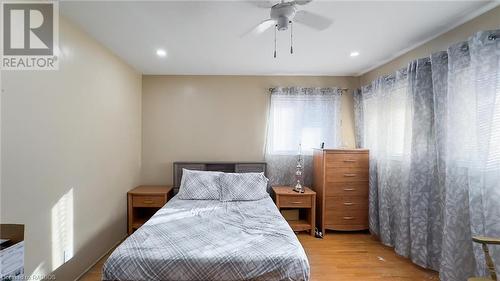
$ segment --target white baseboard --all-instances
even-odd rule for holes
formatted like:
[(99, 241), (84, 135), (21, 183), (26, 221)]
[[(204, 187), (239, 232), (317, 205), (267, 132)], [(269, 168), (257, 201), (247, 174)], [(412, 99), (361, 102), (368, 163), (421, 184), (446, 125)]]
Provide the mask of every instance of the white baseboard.
[(104, 253), (93, 263), (78, 276), (74, 281), (76, 281), (78, 280), (82, 277), (91, 269), (103, 258), (112, 250), (126, 239), (127, 235), (124, 236), (124, 237), (117, 242), (110, 248)]

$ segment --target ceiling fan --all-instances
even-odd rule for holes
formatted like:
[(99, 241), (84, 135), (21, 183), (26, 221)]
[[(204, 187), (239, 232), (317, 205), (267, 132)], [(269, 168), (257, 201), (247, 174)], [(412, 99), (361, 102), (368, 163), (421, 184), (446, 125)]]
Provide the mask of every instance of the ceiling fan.
[(274, 56), (276, 59), (276, 31), (285, 31), (290, 27), (291, 32), (290, 35), (291, 44), (290, 53), (293, 53), (293, 24), (298, 23), (320, 31), (326, 29), (334, 22), (328, 18), (318, 14), (297, 8), (299, 6), (303, 6), (311, 2), (313, 0), (298, 0), (286, 1), (282, 0), (278, 3), (269, 1), (251, 1), (249, 2), (260, 8), (270, 8), (270, 18), (261, 22), (249, 31), (242, 35), (254, 34), (257, 35), (262, 33), (272, 27), (274, 27), (275, 33), (275, 45)]

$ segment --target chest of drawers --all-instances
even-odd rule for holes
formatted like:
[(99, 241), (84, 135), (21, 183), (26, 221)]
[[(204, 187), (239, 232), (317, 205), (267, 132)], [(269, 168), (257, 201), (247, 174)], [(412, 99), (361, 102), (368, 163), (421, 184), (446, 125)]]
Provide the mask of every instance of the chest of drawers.
[(344, 150), (346, 149), (315, 149), (313, 159), (313, 188), (317, 194), (316, 201), (317, 199), (317, 224), (323, 233), (326, 229), (344, 231), (364, 230), (368, 228), (368, 194), (369, 162), (369, 151), (362, 149)]

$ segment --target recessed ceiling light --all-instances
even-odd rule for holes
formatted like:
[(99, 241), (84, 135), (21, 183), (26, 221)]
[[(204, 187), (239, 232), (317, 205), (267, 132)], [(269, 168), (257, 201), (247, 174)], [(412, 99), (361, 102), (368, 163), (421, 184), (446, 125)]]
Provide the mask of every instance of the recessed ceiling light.
[(166, 57), (167, 55), (166, 51), (163, 49), (157, 49), (156, 54), (160, 57)]
[(360, 53), (356, 51), (354, 51), (350, 53), (351, 58), (352, 57), (356, 57), (359, 56)]

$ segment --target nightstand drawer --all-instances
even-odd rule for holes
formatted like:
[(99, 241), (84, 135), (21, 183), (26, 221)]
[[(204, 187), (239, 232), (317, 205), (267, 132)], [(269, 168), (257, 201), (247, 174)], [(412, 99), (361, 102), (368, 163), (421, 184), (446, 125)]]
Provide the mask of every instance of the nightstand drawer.
[(285, 208), (289, 207), (306, 208), (310, 208), (312, 205), (312, 196), (296, 195), (298, 196), (289, 195), (285, 195), (287, 196), (280, 196), (279, 199), (279, 207), (285, 207)]
[(165, 196), (149, 196), (136, 195), (132, 196), (132, 206), (135, 207), (163, 207), (166, 203)]

